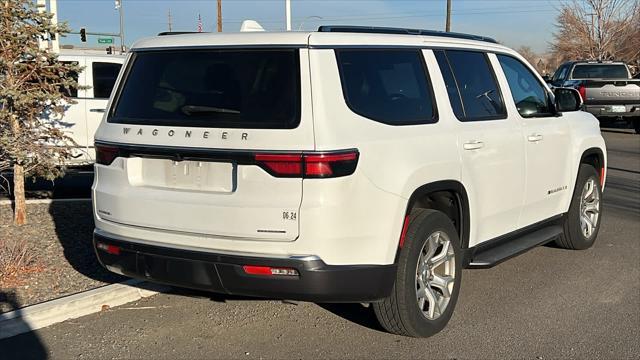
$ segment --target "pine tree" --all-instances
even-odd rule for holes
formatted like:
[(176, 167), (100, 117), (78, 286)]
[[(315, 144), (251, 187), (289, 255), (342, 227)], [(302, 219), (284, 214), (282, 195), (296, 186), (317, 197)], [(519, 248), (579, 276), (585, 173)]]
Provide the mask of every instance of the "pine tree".
[(51, 180), (63, 174), (65, 161), (71, 158), (71, 147), (75, 144), (63, 131), (71, 125), (61, 119), (66, 108), (74, 102), (68, 97), (70, 89), (79, 87), (75, 78), (82, 69), (75, 64), (59, 62), (56, 54), (40, 47), (40, 41), (69, 32), (67, 25), (63, 23), (56, 25), (52, 24), (52, 15), (46, 12), (39, 12), (32, 0), (0, 0), (0, 171), (7, 171), (13, 169), (14, 224), (21, 225), (26, 223), (26, 208), (24, 186), (25, 177), (38, 176)]

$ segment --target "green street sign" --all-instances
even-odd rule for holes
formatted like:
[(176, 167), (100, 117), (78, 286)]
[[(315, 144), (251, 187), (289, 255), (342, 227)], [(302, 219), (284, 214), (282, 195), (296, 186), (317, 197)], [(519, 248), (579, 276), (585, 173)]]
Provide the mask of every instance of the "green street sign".
[(98, 38), (98, 43), (101, 44), (113, 44), (113, 38)]

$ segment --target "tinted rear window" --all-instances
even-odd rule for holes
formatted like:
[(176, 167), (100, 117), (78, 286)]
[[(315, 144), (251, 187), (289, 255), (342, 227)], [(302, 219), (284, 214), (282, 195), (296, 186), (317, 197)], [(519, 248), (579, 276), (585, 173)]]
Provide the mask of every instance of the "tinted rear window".
[(431, 87), (421, 51), (417, 49), (401, 50), (366, 50), (358, 49), (348, 50), (336, 50), (345, 100), (352, 111), (360, 115), (379, 122), (392, 125), (404, 125), (433, 123), (437, 121), (437, 114), (434, 104)]
[(231, 50), (209, 49), (203, 50), (152, 51), (135, 53), (123, 86), (108, 122), (147, 125), (198, 127), (260, 128), (288, 129), (296, 127), (300, 121), (300, 82), (298, 49), (260, 50)]
[(572, 79), (587, 79), (591, 78), (604, 79), (628, 79), (629, 75), (626, 66), (622, 65), (611, 65), (597, 64), (591, 65), (576, 65), (572, 73)]

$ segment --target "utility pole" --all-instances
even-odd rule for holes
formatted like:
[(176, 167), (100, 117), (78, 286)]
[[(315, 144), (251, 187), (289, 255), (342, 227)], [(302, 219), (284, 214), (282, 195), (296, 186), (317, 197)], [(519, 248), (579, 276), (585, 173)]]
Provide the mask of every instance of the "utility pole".
[(285, 4), (286, 22), (286, 29), (287, 31), (291, 31), (291, 0), (285, 0)]
[(217, 0), (217, 32), (222, 32), (222, 0)]
[(452, 0), (447, 0), (447, 5), (446, 22), (445, 32), (450, 32), (451, 30), (451, 14)]
[(172, 17), (170, 8), (169, 7), (168, 14), (168, 31), (171, 32), (172, 30)]

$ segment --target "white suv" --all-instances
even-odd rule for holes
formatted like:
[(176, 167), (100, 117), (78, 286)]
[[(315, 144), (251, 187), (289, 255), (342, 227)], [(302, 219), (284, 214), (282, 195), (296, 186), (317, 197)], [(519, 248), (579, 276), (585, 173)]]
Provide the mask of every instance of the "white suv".
[(592, 246), (599, 229), (606, 151), (596, 118), (580, 110), (580, 95), (573, 89), (555, 89), (555, 96), (519, 54), (485, 37), (429, 31), (354, 27), (321, 27), (318, 32), (166, 35), (140, 41), (132, 49), (96, 136), (97, 159), (93, 196), (96, 227), (94, 241), (100, 262), (111, 271), (153, 281), (232, 294), (326, 302), (371, 302), (382, 325), (392, 333), (426, 337), (442, 329), (451, 317), (460, 289), (462, 268), (489, 267), (538, 245), (554, 240), (563, 248), (582, 249)]

